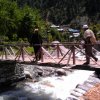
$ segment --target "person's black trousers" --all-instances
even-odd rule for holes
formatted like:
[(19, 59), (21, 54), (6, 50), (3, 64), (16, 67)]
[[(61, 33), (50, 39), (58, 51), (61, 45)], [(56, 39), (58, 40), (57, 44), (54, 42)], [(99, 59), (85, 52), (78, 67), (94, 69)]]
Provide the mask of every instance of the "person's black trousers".
[(41, 59), (41, 46), (33, 46), (35, 55), (35, 58), (37, 61)]

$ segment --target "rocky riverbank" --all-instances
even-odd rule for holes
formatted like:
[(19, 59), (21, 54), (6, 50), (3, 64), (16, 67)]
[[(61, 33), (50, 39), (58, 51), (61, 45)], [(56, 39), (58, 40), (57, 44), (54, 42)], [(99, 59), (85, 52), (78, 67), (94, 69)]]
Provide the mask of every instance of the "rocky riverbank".
[[(7, 88), (8, 89), (3, 89), (6, 91), (1, 91), (0, 94), (0, 99), (3, 100), (40, 100), (83, 100), (81, 99), (85, 100), (84, 97), (85, 96), (86, 96), (90, 98), (87, 94), (87, 93), (90, 94), (89, 89), (90, 89), (95, 86), (95, 85), (100, 83), (100, 80), (97, 75), (96, 75), (98, 72), (98, 70), (96, 74), (94, 68), (91, 68), (87, 66), (73, 66), (72, 69), (70, 65), (68, 68), (68, 66), (51, 63), (39, 64), (32, 63), (34, 64), (27, 64), (21, 63), (18, 65), (20, 65), (24, 72), (25, 77), (24, 80), (18, 82), (14, 82), (16, 83), (16, 86)], [(90, 100), (92, 100), (91, 98)]]

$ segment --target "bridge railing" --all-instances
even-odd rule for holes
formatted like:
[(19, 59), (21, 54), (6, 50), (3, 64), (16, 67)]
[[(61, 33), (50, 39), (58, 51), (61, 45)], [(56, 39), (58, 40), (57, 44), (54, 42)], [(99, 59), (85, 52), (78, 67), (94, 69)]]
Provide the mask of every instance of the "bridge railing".
[[(47, 43), (43, 44), (42, 43), (41, 51), (41, 55), (42, 57), (41, 62), (45, 62), (45, 58), (44, 55), (48, 56), (50, 58), (57, 63), (61, 63), (61, 60), (62, 62), (67, 55), (68, 60), (67, 58), (67, 63), (68, 65), (71, 57), (72, 57), (73, 64), (76, 64), (76, 60), (75, 53), (76, 49), (80, 52), (84, 54), (85, 56), (85, 53), (80, 49), (83, 49), (82, 46), (83, 48), (83, 44), (82, 43), (66, 42), (64, 43), (57, 43), (45, 44)], [(0, 47), (0, 59), (5, 60), (11, 60), (24, 61), (29, 61), (29, 62), (33, 61), (34, 57), (34, 55), (31, 55), (26, 49), (29, 45), (29, 47), (31, 46), (27, 43), (22, 43), (18, 44), (1, 44)], [(51, 55), (56, 51), (55, 56)], [(100, 53), (97, 49), (94, 49), (95, 51)], [(60, 58), (60, 60), (58, 61), (55, 60), (58, 58)], [(40, 44), (35, 44), (38, 45)], [(89, 45), (91, 44), (86, 44)], [(94, 44), (97, 45), (99, 44)], [(47, 48), (44, 47), (49, 47)], [(18, 49), (15, 49), (16, 48)], [(27, 60), (26, 59), (27, 57)]]

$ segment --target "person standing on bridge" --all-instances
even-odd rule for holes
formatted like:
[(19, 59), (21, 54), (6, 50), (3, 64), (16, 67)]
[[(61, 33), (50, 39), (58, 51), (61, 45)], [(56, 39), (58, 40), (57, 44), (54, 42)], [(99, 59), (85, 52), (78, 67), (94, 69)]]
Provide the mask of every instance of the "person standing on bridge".
[(41, 50), (42, 42), (42, 38), (39, 32), (39, 29), (37, 28), (35, 28), (32, 34), (31, 39), (31, 44), (33, 47), (35, 55), (35, 61), (39, 61), (41, 58)]
[(96, 43), (96, 38), (92, 30), (89, 29), (88, 25), (83, 25), (84, 35), (83, 33), (85, 44), (84, 45), (86, 57), (86, 61), (87, 62), (83, 63), (87, 65), (90, 64), (90, 57), (92, 57), (97, 63), (98, 57), (97, 59), (93, 53), (92, 49), (93, 45), (93, 43)]

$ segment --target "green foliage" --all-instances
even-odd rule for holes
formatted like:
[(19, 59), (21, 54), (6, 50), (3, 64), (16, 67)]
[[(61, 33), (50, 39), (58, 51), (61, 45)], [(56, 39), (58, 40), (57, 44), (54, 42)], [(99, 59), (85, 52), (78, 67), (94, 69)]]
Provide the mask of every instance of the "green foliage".
[(50, 33), (52, 37), (52, 40), (55, 41), (56, 40), (61, 41), (62, 39), (62, 35), (57, 29), (53, 28), (51, 28)]
[(7, 36), (10, 41), (11, 39), (11, 41), (16, 39), (18, 40), (20, 38), (25, 39), (23, 38), (28, 38), (29, 40), (30, 35), (35, 27), (38, 26), (42, 29), (42, 25), (44, 28), (44, 22), (41, 18), (40, 13), (39, 15), (39, 10), (30, 8), (29, 6), (25, 5), (23, 7), (19, 7), (17, 4), (16, 0), (0, 0), (0, 35), (3, 35), (4, 37)]
[(0, 35), (7, 36), (8, 36), (9, 40), (12, 40), (13, 39), (13, 35), (16, 33), (18, 20), (19, 16), (18, 15), (19, 10), (18, 9), (16, 2), (12, 2), (12, 3), (6, 0), (0, 0)]
[(44, 25), (44, 21), (42, 20), (40, 15), (39, 14), (39, 10), (37, 9), (31, 9), (29, 6), (25, 5), (22, 10), (22, 14), (23, 16), (20, 22), (18, 29), (19, 29), (18, 32), (18, 38), (21, 37), (22, 38), (26, 38), (27, 37), (29, 42), (30, 38), (30, 37), (35, 27), (39, 27), (41, 31), (43, 29)]
[(26, 47), (26, 51), (27, 50), (29, 54), (32, 54), (34, 51), (33, 47)]

